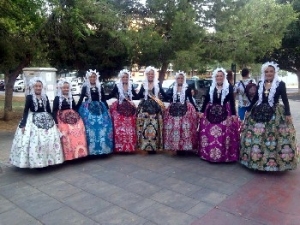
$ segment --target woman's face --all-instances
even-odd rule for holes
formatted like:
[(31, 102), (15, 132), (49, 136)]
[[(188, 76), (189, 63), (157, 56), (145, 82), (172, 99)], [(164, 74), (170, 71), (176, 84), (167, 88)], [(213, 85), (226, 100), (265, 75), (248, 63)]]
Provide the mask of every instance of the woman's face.
[(146, 74), (147, 76), (147, 78), (149, 82), (153, 82), (154, 78), (155, 75), (153, 70), (151, 70)]
[(69, 83), (64, 83), (61, 89), (62, 89), (62, 94), (64, 95), (68, 95), (69, 94), (70, 86), (69, 88)]
[(218, 73), (217, 71), (216, 78), (216, 83), (220, 85), (223, 84), (224, 79), (224, 75), (223, 72), (219, 71)]
[(43, 86), (42, 82), (39, 81), (35, 83), (33, 89), (34, 87), (34, 91), (36, 95), (40, 95), (42, 90)]
[(89, 80), (91, 84), (95, 84), (96, 82), (97, 77), (96, 74), (93, 73), (93, 74), (89, 76)]
[(272, 66), (268, 66), (265, 71), (265, 80), (270, 81), (272, 81), (274, 78), (275, 74), (275, 70)]
[(180, 74), (179, 76), (178, 74), (178, 77), (176, 79), (178, 85), (182, 85), (184, 81), (184, 76)]
[(121, 79), (123, 84), (128, 84), (129, 77), (128, 74), (123, 74), (122, 78)]

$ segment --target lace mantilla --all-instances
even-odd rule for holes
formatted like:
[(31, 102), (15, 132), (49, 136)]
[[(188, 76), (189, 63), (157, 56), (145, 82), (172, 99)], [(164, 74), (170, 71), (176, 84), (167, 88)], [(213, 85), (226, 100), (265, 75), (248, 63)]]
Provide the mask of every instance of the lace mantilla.
[(222, 84), (221, 95), (221, 104), (222, 106), (226, 97), (229, 93), (229, 83), (227, 79), (226, 78), (226, 74), (227, 76), (226, 70), (223, 68), (218, 68), (213, 71), (212, 80), (212, 84), (210, 88), (209, 95), (210, 93), (210, 102), (213, 103), (213, 97), (214, 91), (216, 87), (217, 82), (216, 81), (216, 76), (219, 71), (222, 71), (224, 75), (223, 86)]

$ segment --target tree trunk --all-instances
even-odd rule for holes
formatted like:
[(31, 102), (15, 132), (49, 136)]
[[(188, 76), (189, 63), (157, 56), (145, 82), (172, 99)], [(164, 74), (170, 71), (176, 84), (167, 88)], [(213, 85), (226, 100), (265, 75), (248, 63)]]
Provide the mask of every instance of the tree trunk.
[(167, 72), (168, 67), (169, 63), (167, 62), (163, 62), (162, 65), (161, 69), (159, 73), (159, 77), (158, 79), (161, 84), (163, 81), (164, 81), (166, 72)]
[(13, 91), (13, 87), (16, 80), (19, 74), (22, 72), (23, 68), (30, 64), (30, 57), (28, 54), (24, 59), (17, 67), (12, 73), (6, 72), (5, 75), (5, 80), (7, 81), (5, 85), (5, 94), (4, 111), (4, 115), (3, 119), (6, 121), (12, 119), (12, 107)]
[(297, 70), (296, 74), (298, 79), (298, 92), (300, 92), (300, 70)]

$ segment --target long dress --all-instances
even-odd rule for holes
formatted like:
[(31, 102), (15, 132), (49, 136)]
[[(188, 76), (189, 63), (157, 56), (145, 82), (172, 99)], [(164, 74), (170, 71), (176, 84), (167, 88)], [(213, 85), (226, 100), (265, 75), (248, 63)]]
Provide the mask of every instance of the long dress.
[(211, 104), (209, 90), (207, 93), (203, 104), (200, 112), (204, 112), (204, 117), (200, 119), (199, 146), (199, 156), (203, 159), (212, 162), (228, 162), (237, 161), (239, 158), (239, 148), (240, 136), (239, 138), (240, 123), (237, 117), (235, 116), (236, 114), (235, 104), (233, 92), (233, 88), (230, 84), (229, 88), (229, 92), (224, 100), (223, 105), (221, 105), (221, 95), (218, 96), (216, 87), (213, 94), (213, 102)]
[[(285, 83), (281, 81), (276, 89), (276, 92), (274, 96), (274, 105), (272, 108), (268, 102), (268, 96), (264, 95), (265, 87), (263, 88), (262, 99), (262, 103), (258, 105), (257, 101), (259, 98), (258, 91), (248, 110), (251, 110), (250, 115), (245, 118), (244, 126), (241, 133), (240, 163), (251, 169), (265, 171), (283, 171), (296, 169), (299, 157), (296, 144), (296, 132), (292, 122), (286, 121), (286, 116), (291, 115), (287, 96)], [(279, 104), (280, 95), (282, 100), (283, 104)]]
[(86, 135), (88, 146), (89, 151), (89, 155), (97, 155), (108, 154), (112, 153), (113, 147), (113, 133), (112, 122), (108, 112), (108, 107), (103, 89), (101, 87), (101, 103), (99, 99), (98, 87), (91, 88), (90, 92), (91, 94), (91, 101), (87, 97), (84, 103), (83, 100), (87, 95), (87, 86), (83, 86), (79, 101), (77, 105), (78, 111), (82, 119), (83, 119), (86, 131)]
[[(197, 134), (198, 118), (197, 114), (198, 110), (192, 97), (191, 90), (189, 87), (185, 92), (185, 102), (183, 105), (180, 101), (180, 95), (177, 94), (176, 102), (173, 102), (173, 95), (171, 98), (172, 102), (169, 106), (165, 111), (163, 121), (164, 121), (163, 128), (164, 148), (165, 150), (182, 151), (196, 151), (198, 148), (198, 136)], [(173, 93), (173, 89), (172, 91), (169, 93)]]
[(56, 123), (61, 133), (61, 142), (63, 150), (65, 160), (71, 160), (87, 156), (88, 154), (87, 144), (84, 124), (78, 113), (74, 109), (77, 107), (73, 98), (72, 103), (72, 108), (70, 108), (70, 103), (65, 99), (61, 102), (61, 106), (59, 110), (59, 98), (60, 97), (56, 96), (53, 103), (53, 116)]
[[(144, 94), (145, 90), (143, 86), (142, 86), (138, 95), (142, 99), (138, 106), (137, 111), (137, 127), (138, 145), (138, 149), (150, 152), (157, 151), (163, 151), (163, 114), (164, 106), (163, 102), (159, 99), (155, 97), (154, 92), (155, 94), (155, 88), (149, 91), (149, 95), (147, 99), (144, 99)], [(159, 86), (159, 92), (164, 98), (168, 98), (161, 86)]]
[[(59, 132), (52, 117), (48, 97), (46, 103), (42, 102), (37, 108), (35, 107), (32, 95), (27, 95), (24, 110), (23, 117), (17, 129), (14, 137), (10, 155), (10, 162), (15, 166), (21, 168), (40, 168), (63, 163), (64, 159), (63, 153), (60, 140)], [(22, 132), (22, 128), (26, 128), (23, 134)], [(45, 103), (47, 107), (43, 107)]]
[[(119, 96), (118, 92), (119, 92), (117, 84), (112, 91), (105, 99), (109, 99), (117, 96), (117, 100), (110, 107), (110, 111), (113, 123), (114, 133), (114, 152), (135, 152), (137, 144), (136, 121), (136, 108), (135, 104), (124, 99), (120, 104), (119, 100)], [(132, 95), (137, 97), (133, 87), (132, 88)], [(126, 96), (126, 92), (124, 95)]]

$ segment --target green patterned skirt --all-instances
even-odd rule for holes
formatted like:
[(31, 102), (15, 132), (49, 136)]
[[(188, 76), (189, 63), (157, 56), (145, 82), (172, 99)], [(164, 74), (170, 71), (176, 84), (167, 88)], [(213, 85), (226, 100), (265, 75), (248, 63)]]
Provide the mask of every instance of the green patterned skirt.
[(257, 122), (252, 118), (251, 114), (245, 118), (244, 126), (243, 126), (241, 134), (240, 159), (240, 163), (251, 169), (265, 171), (283, 171), (296, 169), (299, 155), (297, 148), (295, 128), (291, 122), (287, 122), (284, 113), (284, 106), (277, 104), (274, 108), (275, 112), (271, 120), (267, 122)]

